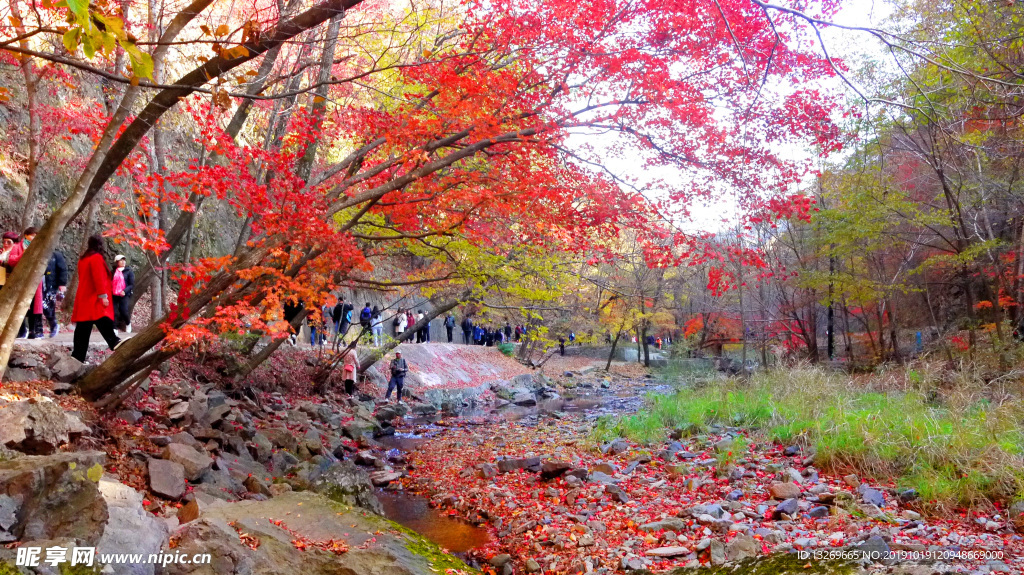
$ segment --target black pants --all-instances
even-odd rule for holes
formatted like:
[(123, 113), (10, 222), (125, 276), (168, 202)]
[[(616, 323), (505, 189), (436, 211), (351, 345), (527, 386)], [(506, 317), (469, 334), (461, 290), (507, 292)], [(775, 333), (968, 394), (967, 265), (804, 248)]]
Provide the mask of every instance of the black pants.
[(56, 307), (58, 303), (57, 298), (57, 290), (51, 291), (44, 291), (43, 306), (43, 314), (49, 327), (51, 334), (55, 331), (58, 325), (56, 315)]
[(471, 331), (468, 331), (464, 330), (463, 332), (463, 336), (464, 344), (466, 345), (470, 345), (472, 339), (472, 335)]
[(446, 328), (448, 343), (452, 343), (453, 341), (453, 327), (450, 327), (446, 326)]
[(114, 322), (108, 317), (104, 316), (97, 320), (93, 321), (81, 321), (76, 323), (73, 339), (74, 345), (72, 353), (72, 357), (84, 363), (87, 357), (89, 341), (92, 331), (93, 326), (95, 325), (111, 350), (121, 341), (114, 332)]
[(30, 312), (26, 314), (19, 332), (18, 337), (23, 337), (27, 336), (32, 339), (43, 337), (43, 327), (42, 314), (35, 314)]
[[(351, 379), (345, 379), (344, 381), (345, 391), (347, 395), (354, 395), (356, 392), (356, 388), (355, 381)], [(399, 391), (399, 395), (402, 393)]]
[(129, 313), (130, 296), (121, 296), (113, 295), (113, 301), (115, 317), (115, 329), (126, 329), (131, 323), (131, 317)]
[(403, 394), (404, 380), (404, 376), (393, 375), (390, 379), (385, 397), (386, 400), (390, 398), (392, 391), (397, 387), (397, 399), (400, 403)]

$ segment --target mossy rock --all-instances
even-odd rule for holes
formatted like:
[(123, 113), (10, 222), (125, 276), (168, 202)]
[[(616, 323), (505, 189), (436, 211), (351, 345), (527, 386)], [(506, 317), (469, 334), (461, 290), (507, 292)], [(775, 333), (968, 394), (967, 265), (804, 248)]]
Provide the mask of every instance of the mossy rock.
[[(281, 573), (364, 575), (435, 575), (454, 568), (471, 574), (476, 572), (457, 557), (446, 553), (438, 546), (415, 533), (367, 510), (332, 501), (323, 495), (310, 492), (288, 492), (265, 501), (243, 501), (215, 507), (208, 510), (196, 521), (187, 525), (175, 544), (182, 553), (211, 553), (213, 561), (208, 565), (172, 565), (163, 571), (167, 575), (201, 574), (218, 575), (225, 572), (249, 572), (255, 575), (274, 575)], [(338, 541), (347, 546), (349, 550), (337, 555), (311, 545), (303, 551), (294, 548), (294, 540), (317, 542)], [(260, 541), (254, 550), (239, 541), (239, 532)]]

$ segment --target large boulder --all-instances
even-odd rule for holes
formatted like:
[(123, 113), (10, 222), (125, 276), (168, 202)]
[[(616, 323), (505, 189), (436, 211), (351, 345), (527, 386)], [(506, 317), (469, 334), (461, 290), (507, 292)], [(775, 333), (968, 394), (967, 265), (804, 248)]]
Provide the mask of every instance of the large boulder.
[(184, 495), (186, 487), (185, 482), (185, 469), (181, 464), (170, 460), (152, 458), (148, 462), (148, 470), (150, 489), (155, 494), (171, 499), (178, 499)]
[(55, 381), (66, 383), (70, 383), (76, 380), (83, 375), (86, 370), (86, 366), (78, 360), (68, 355), (61, 354), (55, 357), (50, 366), (52, 377)]
[(161, 458), (181, 464), (185, 472), (185, 478), (190, 481), (195, 481), (212, 466), (213, 460), (205, 452), (201, 452), (193, 447), (184, 444), (174, 443), (170, 443), (164, 450)]
[[(97, 554), (118, 554), (131, 553), (144, 555), (157, 554), (168, 541), (168, 524), (143, 509), (143, 495), (130, 487), (119, 482), (109, 476), (104, 476), (99, 481), (98, 488), (107, 505), (108, 519), (97, 545)], [(109, 565), (115, 575), (154, 575), (155, 565), (143, 563), (123, 563)]]
[(33, 397), (13, 401), (0, 399), (0, 444), (12, 449), (35, 455), (47, 455), (55, 452), (58, 447), (68, 442), (74, 435), (83, 433), (88, 430), (78, 419), (65, 413), (61, 407), (47, 397)]
[(324, 495), (335, 501), (348, 505), (359, 506), (379, 514), (383, 514), (383, 508), (375, 493), (374, 486), (369, 475), (349, 460), (330, 462), (323, 466), (310, 476), (311, 490)]
[[(217, 575), (228, 574), (273, 575), (284, 573), (359, 575), (432, 575), (452, 571), (471, 572), (461, 560), (444, 552), (434, 544), (382, 518), (330, 500), (322, 495), (306, 492), (287, 492), (265, 501), (243, 501), (209, 508), (196, 520), (189, 523), (176, 534), (176, 552), (189, 557), (198, 553), (211, 553), (211, 563), (172, 563), (160, 571), (168, 575), (201, 574)], [(298, 540), (306, 543), (303, 550), (294, 544)]]
[(298, 447), (298, 440), (292, 432), (287, 429), (279, 427), (271, 427), (263, 430), (263, 434), (268, 438), (271, 443), (279, 448), (285, 449), (293, 453), (297, 451)]
[(45, 456), (25, 456), (0, 463), (0, 541), (39, 540), (66, 538), (77, 539), (93, 544), (97, 541), (108, 518), (108, 507), (98, 488), (98, 482), (102, 476), (105, 453), (97, 451), (63, 453)]

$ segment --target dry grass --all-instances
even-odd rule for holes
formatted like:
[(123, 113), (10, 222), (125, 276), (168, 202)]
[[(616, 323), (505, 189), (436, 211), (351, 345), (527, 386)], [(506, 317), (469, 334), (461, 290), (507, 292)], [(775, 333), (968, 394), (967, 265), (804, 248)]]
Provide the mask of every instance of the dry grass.
[(646, 413), (620, 419), (613, 425), (605, 425), (602, 432), (625, 435), (644, 442), (662, 439), (667, 429), (688, 426), (705, 429), (712, 424), (741, 426), (755, 429), (768, 440), (784, 443), (799, 442), (817, 450), (817, 464), (825, 470), (856, 473), (881, 480), (891, 479), (901, 486), (916, 488), (926, 505), (937, 508), (1012, 500), (1024, 496), (1024, 407), (1020, 404), (1020, 381), (1013, 377), (986, 383), (970, 370), (944, 371), (936, 364), (920, 364), (868, 375), (850, 376), (807, 366), (762, 372), (747, 380), (718, 379), (697, 388), (687, 388), (671, 396), (652, 397)]

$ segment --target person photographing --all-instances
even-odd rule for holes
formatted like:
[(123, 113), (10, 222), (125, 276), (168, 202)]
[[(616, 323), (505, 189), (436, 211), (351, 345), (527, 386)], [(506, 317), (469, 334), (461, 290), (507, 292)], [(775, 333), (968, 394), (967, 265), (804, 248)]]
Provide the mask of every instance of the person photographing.
[(400, 403), (402, 399), (404, 384), (404, 379), (408, 371), (408, 365), (406, 361), (402, 356), (401, 351), (395, 351), (395, 357), (390, 364), (390, 372), (391, 376), (385, 396), (385, 401), (389, 401), (390, 396), (393, 390), (397, 388), (397, 402)]

